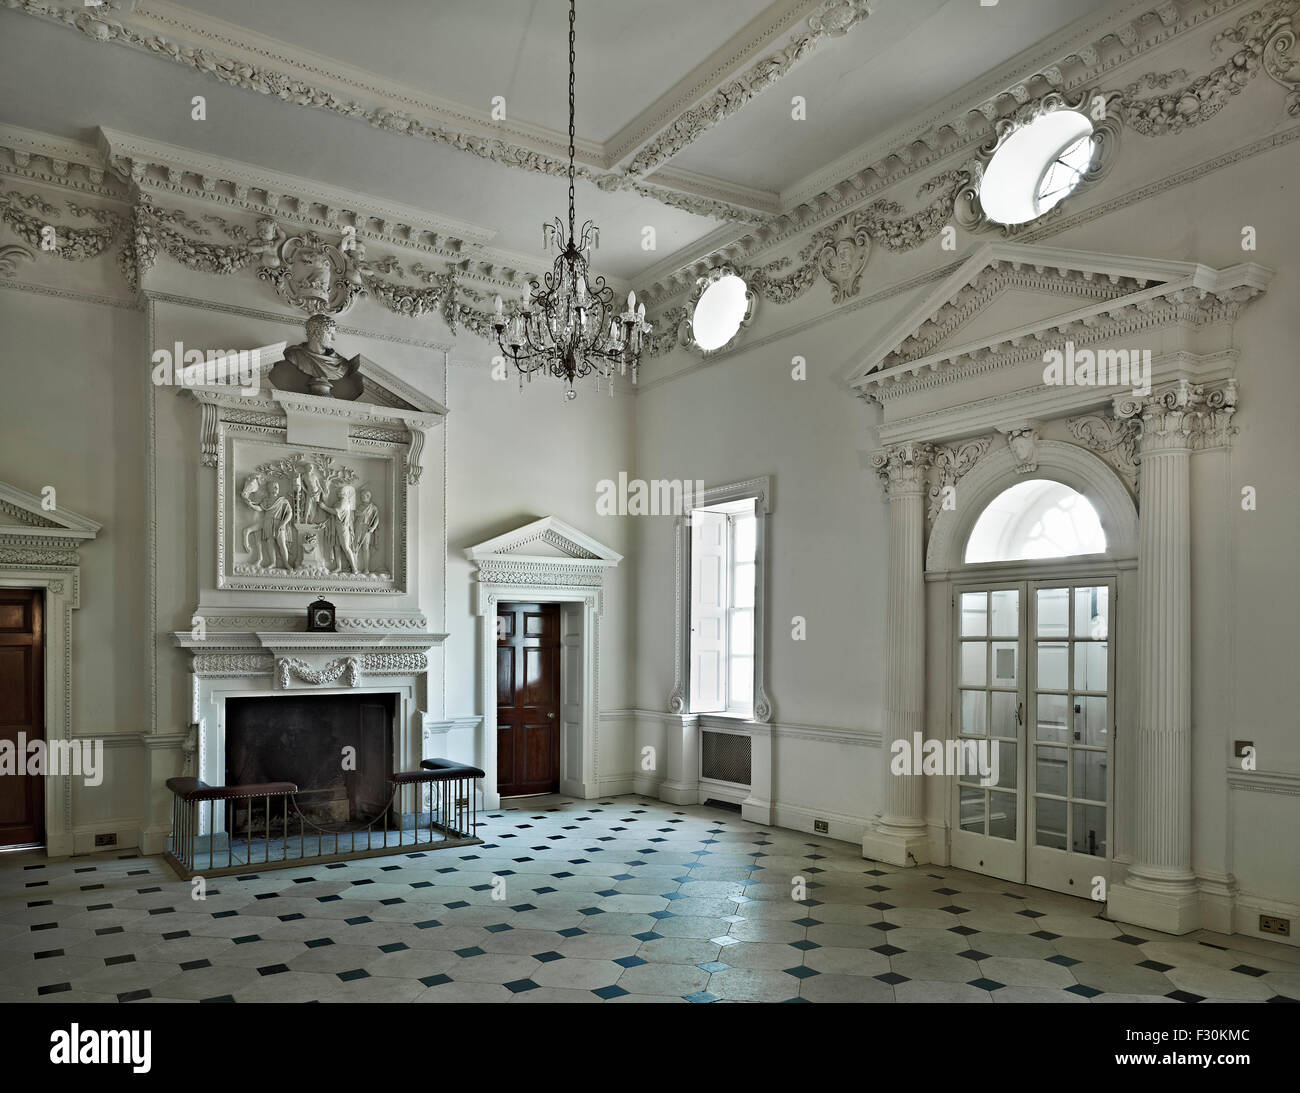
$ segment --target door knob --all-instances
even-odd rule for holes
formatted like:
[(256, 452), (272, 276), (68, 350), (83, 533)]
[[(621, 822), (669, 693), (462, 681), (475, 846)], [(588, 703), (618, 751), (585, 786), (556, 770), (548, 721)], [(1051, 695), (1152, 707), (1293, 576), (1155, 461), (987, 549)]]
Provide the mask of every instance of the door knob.
[(547, 718), (550, 719), (554, 719), (554, 715), (555, 716), (553, 712), (548, 712), (547, 714)]

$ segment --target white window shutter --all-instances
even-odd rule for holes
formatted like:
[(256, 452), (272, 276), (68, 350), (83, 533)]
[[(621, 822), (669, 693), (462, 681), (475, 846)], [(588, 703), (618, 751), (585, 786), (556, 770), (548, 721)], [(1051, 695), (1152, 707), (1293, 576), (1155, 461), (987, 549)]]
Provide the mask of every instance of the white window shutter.
[(691, 712), (720, 712), (726, 709), (726, 643), (728, 571), (727, 567), (728, 521), (725, 514), (696, 509), (692, 514), (690, 676)]

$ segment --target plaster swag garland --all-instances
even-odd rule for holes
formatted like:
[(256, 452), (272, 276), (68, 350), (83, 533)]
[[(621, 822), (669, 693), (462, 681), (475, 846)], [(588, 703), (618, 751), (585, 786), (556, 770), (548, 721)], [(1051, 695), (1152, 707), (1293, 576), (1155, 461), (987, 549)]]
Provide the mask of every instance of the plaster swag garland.
[[(1300, 0), (1274, 0), (1245, 15), (1232, 27), (1216, 35), (1211, 46), (1217, 53), (1236, 45), (1231, 57), (1212, 71), (1180, 87), (1173, 86), (1189, 77), (1185, 70), (1147, 74), (1125, 88), (1119, 98), (1129, 125), (1142, 135), (1157, 136), (1178, 132), (1212, 118), (1262, 70), (1289, 92), (1285, 109), (1291, 117), (1300, 116), (1300, 57), (1295, 46), (1300, 29)], [(1144, 98), (1137, 97), (1146, 89), (1160, 92)]]
[[(116, 239), (125, 221), (122, 215), (110, 210), (81, 207), (70, 201), (65, 204), (75, 217), (93, 219), (101, 223), (101, 227), (72, 228), (51, 222), (61, 216), (60, 210), (36, 194), (24, 194), (15, 190), (9, 190), (0, 195), (0, 217), (16, 234), (40, 253), (49, 253), (66, 260), (81, 261), (96, 257), (105, 251)], [(43, 235), (47, 226), (54, 229), (52, 250), (45, 249)], [(28, 211), (33, 209), (42, 215), (38, 216)]]

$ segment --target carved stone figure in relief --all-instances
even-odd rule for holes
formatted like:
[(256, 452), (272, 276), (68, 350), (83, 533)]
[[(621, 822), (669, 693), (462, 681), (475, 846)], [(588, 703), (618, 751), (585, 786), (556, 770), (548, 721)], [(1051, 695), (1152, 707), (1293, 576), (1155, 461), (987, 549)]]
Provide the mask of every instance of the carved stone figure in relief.
[(354, 535), (354, 521), (356, 506), (356, 488), (346, 483), (340, 486), (336, 504), (331, 505), (321, 500), (318, 506), (332, 517), (325, 524), (325, 536), (329, 546), (326, 552), (334, 558), (330, 568), (342, 569), (344, 561), (352, 573), (359, 573)]
[(279, 249), (286, 238), (286, 234), (273, 218), (264, 217), (257, 220), (255, 237), (247, 243), (247, 249), (258, 258), (260, 267), (267, 269), (274, 269), (280, 266)]
[(362, 489), (359, 495), (359, 502), (353, 522), (356, 557), (362, 572), (374, 572), (375, 563), (379, 561), (377, 536), (379, 525), (379, 509), (372, 501), (372, 490)]
[(294, 552), (296, 541), (293, 525), (294, 510), (290, 501), (282, 495), (281, 482), (275, 478), (267, 480), (255, 473), (247, 479), (240, 495), (245, 502), (262, 513), (260, 522), (247, 530), (244, 537), (246, 550), (252, 551), (250, 540), (256, 532), (257, 549), (254, 564), (260, 567), (291, 569), (296, 563)]
[(335, 574), (349, 574), (362, 578), (385, 578), (389, 574), (379, 547), (379, 532), (384, 516), (374, 500), (375, 488), (360, 485), (355, 469), (336, 463), (333, 455), (301, 452), (257, 466), (245, 481), (239, 496), (258, 516), (242, 531), (242, 544), (245, 556), (236, 564), (236, 573), (273, 570), (300, 578), (327, 578)]
[(359, 373), (360, 355), (345, 359), (333, 346), (337, 328), (335, 320), (326, 315), (318, 314), (306, 319), (306, 342), (285, 348), (285, 359), (301, 376), (295, 377), (277, 365), (271, 376), (272, 382), (279, 387), (300, 390), (304, 389), (312, 394), (354, 401), (360, 394), (362, 389)]

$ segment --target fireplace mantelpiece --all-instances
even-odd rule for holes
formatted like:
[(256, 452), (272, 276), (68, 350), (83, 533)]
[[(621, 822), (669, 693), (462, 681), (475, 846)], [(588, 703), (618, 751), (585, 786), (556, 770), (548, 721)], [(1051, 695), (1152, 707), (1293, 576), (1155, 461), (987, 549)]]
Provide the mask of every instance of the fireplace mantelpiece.
[(310, 693), (392, 693), (397, 697), (393, 753), (397, 769), (416, 769), (423, 758), (427, 702), (428, 650), (442, 643), (447, 635), (422, 630), (320, 633), (279, 629), (262, 631), (212, 630), (200, 639), (191, 632), (173, 633), (175, 645), (190, 652), (192, 722), (196, 728), (191, 745), (197, 762), (188, 764), (186, 771), (211, 785), (225, 784), (225, 755), (226, 698)]

